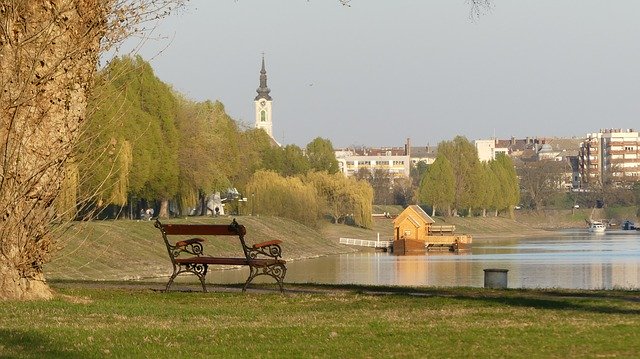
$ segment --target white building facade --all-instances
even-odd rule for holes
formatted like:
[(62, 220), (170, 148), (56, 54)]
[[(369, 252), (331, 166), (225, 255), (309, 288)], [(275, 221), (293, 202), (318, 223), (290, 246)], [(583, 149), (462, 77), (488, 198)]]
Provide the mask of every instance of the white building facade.
[(510, 149), (506, 148), (501, 148), (497, 146), (497, 141), (494, 139), (490, 139), (488, 140), (474, 140), (474, 144), (477, 151), (479, 160), (483, 162), (488, 162), (496, 159), (496, 156), (501, 153), (508, 155)]
[(410, 177), (411, 159), (404, 149), (392, 148), (382, 148), (380, 149), (340, 149), (335, 151), (336, 158), (341, 172), (348, 177), (354, 176), (362, 169), (366, 169), (372, 173), (376, 170), (382, 170), (387, 171), (393, 178)]
[(603, 178), (608, 178), (620, 186), (627, 186), (634, 182), (640, 181), (640, 133), (631, 129), (606, 129), (596, 133), (588, 134), (581, 145), (579, 156), (579, 164), (583, 182), (592, 185), (601, 182)]
[(609, 175), (613, 181), (620, 183), (636, 182), (640, 180), (640, 138), (638, 132), (629, 129), (627, 130), (610, 130), (602, 134), (602, 148), (603, 152), (602, 161), (602, 169)]

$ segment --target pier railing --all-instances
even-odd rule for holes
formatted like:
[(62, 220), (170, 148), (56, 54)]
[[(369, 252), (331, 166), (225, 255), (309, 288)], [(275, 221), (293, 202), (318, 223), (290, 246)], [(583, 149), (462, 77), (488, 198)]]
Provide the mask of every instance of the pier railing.
[(359, 246), (379, 248), (388, 248), (392, 246), (392, 241), (371, 240), (367, 240), (348, 238), (340, 238), (339, 243), (341, 244)]

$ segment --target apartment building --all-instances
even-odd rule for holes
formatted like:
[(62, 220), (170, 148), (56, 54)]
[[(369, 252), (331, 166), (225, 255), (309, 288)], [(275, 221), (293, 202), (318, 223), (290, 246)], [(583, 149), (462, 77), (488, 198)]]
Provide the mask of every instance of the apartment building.
[(390, 147), (370, 148), (364, 147), (340, 149), (335, 150), (334, 152), (338, 161), (340, 171), (347, 177), (353, 176), (362, 169), (366, 169), (373, 173), (377, 169), (381, 169), (387, 171), (394, 178), (409, 177), (411, 164), (410, 153), (410, 142), (407, 138), (407, 144), (403, 147)]
[(340, 171), (347, 177), (354, 176), (359, 170), (364, 169), (374, 172), (377, 169), (381, 169), (390, 173), (394, 178), (405, 177), (409, 177), (410, 173), (410, 158), (404, 149), (389, 147), (381, 148), (363, 148), (341, 149), (335, 151), (336, 157), (338, 161)]
[(604, 129), (599, 132), (588, 134), (581, 145), (579, 155), (579, 166), (583, 183), (587, 184), (587, 186), (599, 183), (606, 178), (611, 180), (618, 186), (625, 187), (634, 182), (640, 181), (640, 133), (631, 129)]

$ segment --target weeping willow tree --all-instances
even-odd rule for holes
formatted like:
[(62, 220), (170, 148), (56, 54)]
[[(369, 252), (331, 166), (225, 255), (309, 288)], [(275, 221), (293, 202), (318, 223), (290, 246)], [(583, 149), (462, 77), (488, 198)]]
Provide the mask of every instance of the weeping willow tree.
[(310, 184), (315, 188), (318, 195), (320, 197), (323, 213), (331, 217), (334, 223), (343, 223), (352, 217), (355, 225), (367, 228), (372, 227), (372, 219), (373, 189), (369, 183), (363, 180), (358, 180), (354, 178), (346, 178), (341, 173), (329, 174), (324, 171), (317, 172), (311, 171), (302, 177), (305, 182)]
[(353, 218), (355, 224), (364, 228), (372, 228), (373, 222), (372, 224), (373, 203), (374, 191), (370, 184), (364, 181), (358, 181), (353, 178), (349, 178), (345, 179), (349, 182), (349, 187), (353, 188), (356, 195), (351, 197), (351, 200), (353, 208)]
[(247, 193), (251, 193), (250, 200), (248, 204), (254, 214), (275, 216), (292, 219), (308, 226), (313, 227), (317, 225), (320, 214), (317, 195), (315, 189), (312, 185), (303, 182), (300, 178), (294, 177), (284, 177), (275, 172), (266, 170), (259, 170), (253, 175), (246, 188)]
[(271, 138), (263, 129), (255, 128), (241, 131), (238, 141), (238, 163), (240, 166), (237, 173), (231, 177), (232, 183), (239, 189), (241, 193), (246, 193), (246, 185), (249, 181), (252, 175), (259, 169), (264, 168), (264, 155), (269, 152), (272, 146)]
[(0, 3), (0, 96), (0, 256), (0, 299), (50, 298), (51, 292), (44, 279), (42, 266), (48, 259), (52, 249), (51, 225), (57, 217), (54, 203), (64, 188), (63, 183), (71, 184), (74, 166), (68, 163), (74, 152), (86, 115), (86, 107), (101, 51), (121, 41), (148, 19), (159, 17), (180, 0), (56, 0), (13, 1), (7, 0)]
[[(77, 205), (86, 216), (90, 217), (98, 212), (108, 204), (123, 205), (127, 203), (127, 193), (130, 182), (129, 176), (133, 160), (133, 150), (131, 144), (120, 129), (129, 127), (126, 119), (123, 101), (125, 97), (119, 96), (115, 85), (102, 74), (98, 78), (97, 84), (94, 88), (93, 95), (89, 102), (90, 115), (82, 133), (74, 157), (74, 163), (78, 171), (77, 191), (79, 200)], [(72, 203), (68, 200), (60, 198), (66, 203)], [(90, 213), (86, 213), (89, 209), (94, 209)]]
[(215, 192), (224, 192), (232, 186), (237, 186), (235, 179), (252, 174), (256, 168), (257, 154), (251, 143), (247, 143), (246, 138), (241, 132), (237, 124), (226, 112), (223, 104), (218, 101), (193, 102), (181, 97), (176, 124), (180, 139), (178, 149), (179, 185), (178, 200), (182, 211), (188, 208), (194, 208), (199, 202), (203, 215), (206, 209), (204, 203), (205, 197)]
[(83, 202), (80, 207), (83, 217), (90, 218), (110, 204), (115, 208), (121, 208), (133, 198), (144, 199), (161, 202), (160, 215), (166, 215), (168, 208), (168, 199), (174, 197), (178, 188), (178, 136), (175, 124), (177, 113), (177, 101), (171, 88), (158, 79), (148, 63), (142, 57), (124, 57), (112, 60), (108, 66), (99, 73), (98, 80), (88, 105), (89, 115), (75, 155), (79, 168), (80, 179), (78, 189)]

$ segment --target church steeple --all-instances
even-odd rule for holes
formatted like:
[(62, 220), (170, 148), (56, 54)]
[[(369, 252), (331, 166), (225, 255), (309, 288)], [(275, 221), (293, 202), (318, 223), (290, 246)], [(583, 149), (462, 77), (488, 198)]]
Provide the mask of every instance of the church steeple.
[(263, 129), (273, 140), (272, 104), (272, 99), (269, 94), (270, 90), (267, 86), (267, 78), (265, 66), (264, 53), (262, 59), (262, 67), (260, 73), (260, 85), (257, 90), (258, 95), (254, 98), (255, 114), (255, 127)]
[(267, 77), (266, 73), (264, 55), (262, 57), (262, 67), (260, 73), (260, 84), (256, 91), (257, 91), (258, 95), (256, 96), (254, 100), (257, 101), (261, 99), (264, 99), (270, 102), (272, 99), (270, 95), (269, 96), (270, 90), (267, 86)]

